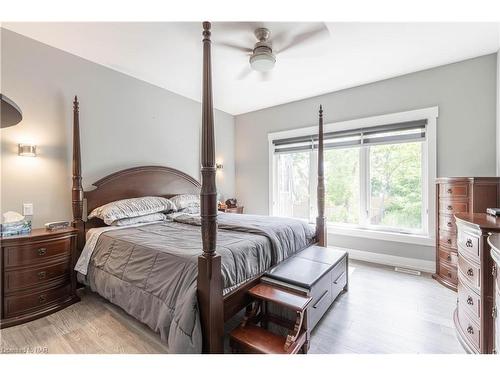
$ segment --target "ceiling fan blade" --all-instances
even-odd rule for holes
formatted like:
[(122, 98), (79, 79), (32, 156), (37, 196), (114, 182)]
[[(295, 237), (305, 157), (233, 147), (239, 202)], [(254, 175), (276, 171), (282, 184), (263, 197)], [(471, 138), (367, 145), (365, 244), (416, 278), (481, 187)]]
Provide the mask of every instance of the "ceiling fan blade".
[(237, 79), (239, 80), (243, 80), (244, 79), (251, 73), (252, 73), (252, 70), (249, 64), (247, 65), (246, 65), (244, 69), (237, 75)]
[(225, 48), (229, 48), (235, 50), (246, 53), (250, 53), (254, 51), (252, 49), (247, 47), (241, 46), (235, 44), (223, 42), (219, 42), (215, 44), (218, 46), (221, 46)]
[(278, 49), (276, 53), (281, 53), (290, 49), (295, 48), (306, 42), (316, 39), (321, 39), (325, 38), (330, 35), (328, 29), (324, 26), (320, 27), (300, 34), (293, 37), (291, 41), (286, 45)]

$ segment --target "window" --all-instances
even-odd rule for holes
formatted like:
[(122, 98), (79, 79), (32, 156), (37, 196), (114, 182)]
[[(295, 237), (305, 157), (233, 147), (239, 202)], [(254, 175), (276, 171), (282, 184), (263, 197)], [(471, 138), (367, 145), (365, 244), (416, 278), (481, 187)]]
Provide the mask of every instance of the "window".
[[(429, 120), (421, 117), (401, 122), (369, 124), (365, 125), (361, 119), (353, 121), (357, 127), (352, 126), (340, 131), (332, 131), (338, 124), (326, 124), (324, 133), (325, 199), (325, 215), (330, 228), (363, 230), (430, 237), (434, 223), (429, 214), (429, 204), (434, 198), (428, 185), (434, 181), (429, 175), (435, 173), (435, 167), (428, 165), (435, 162), (435, 151), (428, 155), (430, 141), (435, 148), (435, 128), (429, 129)], [(271, 176), (271, 215), (293, 217), (315, 222), (316, 215), (317, 157), (317, 127), (270, 135)], [(298, 132), (307, 133), (309, 129), (309, 135), (292, 136)], [(435, 116), (431, 123), (435, 126)]]

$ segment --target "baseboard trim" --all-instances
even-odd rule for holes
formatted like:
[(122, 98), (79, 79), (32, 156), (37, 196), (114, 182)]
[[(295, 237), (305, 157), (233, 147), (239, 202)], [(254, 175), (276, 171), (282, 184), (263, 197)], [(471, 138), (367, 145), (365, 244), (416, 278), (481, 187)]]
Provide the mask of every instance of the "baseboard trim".
[(435, 261), (424, 260), (390, 255), (365, 251), (350, 249), (342, 249), (349, 253), (350, 259), (364, 261), (379, 264), (397, 267), (407, 268), (429, 273), (435, 273)]

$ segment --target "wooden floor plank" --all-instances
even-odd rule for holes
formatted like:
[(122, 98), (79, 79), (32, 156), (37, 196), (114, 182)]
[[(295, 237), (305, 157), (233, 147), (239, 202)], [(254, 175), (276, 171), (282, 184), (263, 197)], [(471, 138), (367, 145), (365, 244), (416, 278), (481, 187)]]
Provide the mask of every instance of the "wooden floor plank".
[[(328, 311), (312, 333), (310, 353), (458, 353), (464, 352), (456, 338), (452, 320), (457, 294), (440, 285), (428, 275), (416, 276), (396, 272), (389, 267), (351, 261), (349, 272), (350, 278), (349, 292), (341, 295)], [(80, 292), (82, 301), (49, 316), (22, 325), (0, 330), (0, 345), (4, 352), (14, 349), (45, 349), (50, 353), (167, 353), (168, 349), (155, 332), (128, 315), (120, 308), (111, 304), (96, 294), (84, 290)], [(241, 315), (226, 323), (226, 333), (239, 324)], [(229, 353), (227, 339), (225, 346)]]

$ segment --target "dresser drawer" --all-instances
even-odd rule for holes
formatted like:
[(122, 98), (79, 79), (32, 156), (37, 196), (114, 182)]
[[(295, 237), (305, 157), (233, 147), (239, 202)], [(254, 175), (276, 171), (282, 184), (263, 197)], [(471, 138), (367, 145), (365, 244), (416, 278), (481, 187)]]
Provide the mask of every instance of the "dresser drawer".
[(452, 233), (456, 233), (457, 229), (455, 223), (455, 219), (453, 215), (448, 215), (443, 214), (439, 215), (439, 229), (441, 230), (448, 231)]
[(313, 329), (319, 321), (331, 304), (333, 300), (332, 295), (332, 272), (330, 271), (321, 278), (312, 288), (309, 295), (313, 298), (308, 308), (308, 329)]
[(439, 240), (440, 244), (449, 248), (456, 249), (457, 247), (457, 238), (456, 233), (454, 233), (447, 231), (443, 230), (439, 230)]
[(473, 259), (479, 259), (480, 253), (480, 238), (464, 231), (460, 231), (458, 234), (457, 242), (460, 253), (464, 253), (465, 255), (470, 257)]
[(71, 238), (65, 238), (63, 239), (37, 242), (25, 245), (9, 247), (4, 247), (4, 266), (6, 267), (21, 266), (35, 264), (53, 259), (59, 256), (69, 256), (70, 254)]
[(36, 267), (31, 267), (26, 269), (22, 269), (7, 271), (4, 274), (4, 289), (6, 293), (31, 287), (40, 287), (55, 280), (59, 279), (61, 284), (67, 282), (70, 278), (70, 261), (68, 257), (59, 262)]
[(439, 246), (439, 255), (440, 261), (447, 262), (452, 265), (456, 267), (458, 260), (458, 256), (456, 251), (453, 251), (445, 247)]
[(469, 185), (465, 183), (458, 183), (456, 184), (440, 184), (439, 191), (440, 197), (443, 198), (467, 198), (469, 194)]
[(456, 285), (458, 280), (457, 271), (456, 267), (443, 263), (440, 262), (439, 267), (438, 273), (443, 279), (447, 280), (453, 284)]
[(469, 212), (469, 204), (467, 200), (453, 201), (455, 200), (445, 199), (441, 199), (439, 205), (439, 213), (450, 214), (452, 215), (461, 212)]
[(481, 278), (480, 277), (480, 273), (481, 271), (479, 266), (472, 263), (467, 260), (461, 255), (458, 260), (458, 267), (460, 271), (460, 278), (464, 280), (467, 284), (477, 290), (481, 287), (480, 282)]
[(466, 314), (464, 309), (459, 306), (458, 311), (458, 317), (459, 329), (463, 332), (463, 336), (468, 340), (477, 351), (480, 351), (481, 347), (480, 348), (481, 336), (481, 331), (477, 323)]
[(481, 298), (474, 290), (470, 289), (467, 285), (462, 282), (459, 277), (458, 284), (458, 293), (459, 309), (466, 309), (469, 313), (469, 315), (473, 318), (479, 323), (480, 315)]
[(4, 297), (4, 316), (7, 318), (25, 312), (42, 308), (51, 304), (70, 297), (71, 289), (71, 285), (68, 284), (63, 286), (53, 287), (52, 288), (29, 293), (19, 293), (15, 295)]

